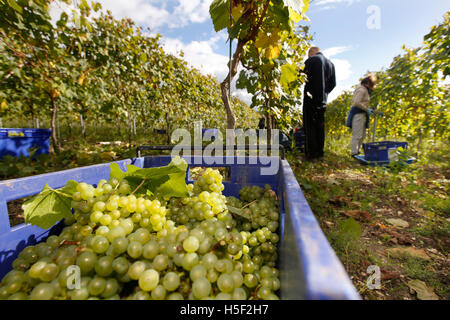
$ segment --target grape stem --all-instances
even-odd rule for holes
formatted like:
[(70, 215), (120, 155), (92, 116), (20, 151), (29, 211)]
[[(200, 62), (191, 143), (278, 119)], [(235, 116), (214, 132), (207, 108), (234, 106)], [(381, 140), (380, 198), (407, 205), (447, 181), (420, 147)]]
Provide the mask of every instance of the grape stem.
[(71, 241), (65, 240), (61, 242), (59, 246), (59, 247), (67, 245), (79, 245), (80, 243), (80, 241)]
[(147, 179), (143, 179), (143, 180), (138, 186), (131, 194), (132, 195), (139, 189), (140, 189), (146, 180)]
[(258, 201), (258, 199), (254, 200), (251, 202), (243, 206), (241, 209), (243, 209), (247, 207), (253, 203)]

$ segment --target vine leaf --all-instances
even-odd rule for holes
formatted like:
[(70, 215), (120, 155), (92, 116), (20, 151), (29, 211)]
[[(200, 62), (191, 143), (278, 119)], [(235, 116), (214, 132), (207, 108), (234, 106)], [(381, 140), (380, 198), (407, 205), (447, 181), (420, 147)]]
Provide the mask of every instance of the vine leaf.
[(176, 156), (167, 166), (162, 167), (146, 168), (142, 169), (132, 165), (127, 165), (127, 172), (123, 172), (116, 163), (111, 164), (111, 169), (110, 178), (114, 177), (120, 181), (126, 179), (130, 185), (132, 191), (138, 187), (148, 194), (148, 190), (151, 194), (160, 193), (165, 197), (184, 197), (189, 195), (185, 180), (187, 169), (187, 165), (186, 161)]
[(22, 206), (24, 212), (25, 222), (35, 225), (43, 229), (48, 229), (63, 218), (68, 218), (72, 216), (71, 206), (72, 194), (76, 191), (77, 181), (69, 180), (65, 187), (55, 190), (46, 184), (40, 193), (25, 202)]
[(217, 32), (229, 26), (229, 1), (225, 0), (215, 0), (211, 3), (210, 8), (210, 16), (211, 16), (215, 31)]

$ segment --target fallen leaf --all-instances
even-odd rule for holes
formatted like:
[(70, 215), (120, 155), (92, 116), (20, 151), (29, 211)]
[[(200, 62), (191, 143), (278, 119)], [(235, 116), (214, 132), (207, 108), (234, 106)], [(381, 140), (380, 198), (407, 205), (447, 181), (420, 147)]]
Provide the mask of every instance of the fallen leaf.
[(399, 244), (405, 245), (409, 245), (413, 244), (412, 240), (406, 236), (392, 230), (387, 230), (387, 231), (389, 234), (397, 239)]
[(355, 219), (360, 220), (367, 220), (365, 221), (371, 220), (372, 217), (371, 217), (370, 213), (364, 211), (356, 210), (347, 210), (349, 211), (344, 211), (344, 214)]
[(337, 198), (330, 199), (328, 202), (334, 205), (339, 206), (349, 205), (351, 201), (349, 198), (343, 197), (335, 197)]
[(433, 289), (427, 286), (423, 281), (419, 280), (413, 280), (408, 282), (408, 287), (413, 291), (417, 293), (417, 298), (420, 300), (439, 300), (439, 297), (434, 293)]
[(397, 219), (393, 218), (394, 219), (386, 219), (387, 222), (396, 227), (403, 228), (407, 228), (409, 227), (409, 223), (406, 221), (401, 219)]
[(405, 255), (409, 255), (413, 257), (418, 258), (425, 260), (430, 260), (430, 258), (423, 249), (418, 249), (414, 247), (405, 247), (407, 248), (401, 247), (396, 247), (394, 248), (390, 248), (386, 249), (386, 252), (391, 256), (395, 258), (401, 258), (405, 256)]
[(400, 278), (400, 273), (395, 272), (383, 269), (381, 271), (381, 280), (388, 280)]

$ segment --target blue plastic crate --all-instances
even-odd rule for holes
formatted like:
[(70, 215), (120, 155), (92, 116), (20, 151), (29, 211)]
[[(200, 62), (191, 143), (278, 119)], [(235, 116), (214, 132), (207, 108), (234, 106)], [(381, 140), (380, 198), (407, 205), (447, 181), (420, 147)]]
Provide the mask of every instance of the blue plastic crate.
[[(242, 186), (251, 185), (263, 186), (268, 183), (277, 193), (280, 200), (279, 259), (278, 263), (281, 284), (280, 293), (281, 299), (360, 299), (344, 268), (320, 228), (287, 161), (272, 157), (259, 158), (245, 157), (203, 157), (189, 167), (228, 167), (230, 171), (230, 179), (223, 182), (225, 195), (237, 196)], [(111, 170), (108, 163), (0, 182), (0, 279), (10, 270), (13, 261), (25, 246), (35, 244), (45, 239), (51, 234), (61, 231), (61, 222), (47, 231), (31, 225), (23, 224), (10, 228), (6, 202), (36, 194), (48, 183), (52, 188), (62, 187), (69, 180), (83, 181), (94, 185), (101, 179), (108, 179)], [(115, 162), (124, 170), (129, 163), (144, 168), (167, 165), (171, 161), (171, 156), (149, 156)], [(276, 175), (261, 176), (261, 168), (270, 167), (270, 161), (279, 161), (279, 169)], [(187, 181), (191, 182), (188, 174)], [(191, 157), (184, 157), (189, 161)]]
[(45, 154), (49, 153), (51, 129), (34, 129), (12, 128), (5, 129), (0, 129), (0, 159), (5, 156), (8, 155), (15, 157), (23, 156), (28, 157), (29, 155), (29, 149), (33, 148), (37, 148), (35, 155)]
[(382, 141), (378, 142), (366, 143), (363, 146), (365, 158), (366, 161), (391, 161), (391, 155), (400, 147), (407, 149), (409, 144), (406, 142)]

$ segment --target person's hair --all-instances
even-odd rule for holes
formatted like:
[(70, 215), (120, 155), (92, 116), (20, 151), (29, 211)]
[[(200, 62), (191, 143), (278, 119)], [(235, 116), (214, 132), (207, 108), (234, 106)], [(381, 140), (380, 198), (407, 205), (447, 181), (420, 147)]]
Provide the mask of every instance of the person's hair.
[(374, 75), (369, 75), (367, 76), (361, 80), (361, 85), (365, 85), (366, 84), (372, 87), (377, 83), (377, 77)]
[(319, 47), (315, 46), (314, 46), (310, 48), (308, 54), (311, 55), (309, 56), (314, 55), (318, 53), (322, 51), (321, 50)]

